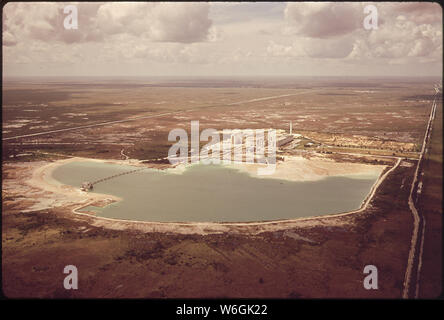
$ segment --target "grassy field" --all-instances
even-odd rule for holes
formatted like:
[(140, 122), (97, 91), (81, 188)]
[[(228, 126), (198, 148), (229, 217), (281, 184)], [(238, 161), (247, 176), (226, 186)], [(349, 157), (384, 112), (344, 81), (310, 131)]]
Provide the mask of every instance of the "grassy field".
[(443, 178), (443, 116), (442, 101), (438, 101), (430, 145), (428, 147), (428, 152), (425, 157), (424, 168), (424, 186), (423, 193), (419, 200), (419, 208), (425, 217), (426, 225), (426, 230), (424, 240), (423, 266), (421, 271), (420, 298), (435, 298), (442, 294), (442, 204), (442, 196), (443, 192), (442, 188)]

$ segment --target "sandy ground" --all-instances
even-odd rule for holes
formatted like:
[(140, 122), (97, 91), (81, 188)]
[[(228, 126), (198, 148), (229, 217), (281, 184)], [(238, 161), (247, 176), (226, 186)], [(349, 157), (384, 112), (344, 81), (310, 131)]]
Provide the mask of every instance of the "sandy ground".
[(245, 171), (258, 178), (265, 178), (282, 179), (294, 181), (314, 181), (323, 179), (332, 176), (339, 176), (358, 177), (364, 175), (378, 175), (384, 170), (385, 166), (379, 165), (373, 165), (354, 163), (338, 163), (333, 160), (319, 157), (312, 157), (310, 160), (301, 156), (286, 156), (284, 161), (276, 163), (276, 169), (271, 175), (262, 175), (258, 174), (258, 170), (260, 167), (265, 168), (265, 165), (257, 164), (230, 164), (229, 166)]

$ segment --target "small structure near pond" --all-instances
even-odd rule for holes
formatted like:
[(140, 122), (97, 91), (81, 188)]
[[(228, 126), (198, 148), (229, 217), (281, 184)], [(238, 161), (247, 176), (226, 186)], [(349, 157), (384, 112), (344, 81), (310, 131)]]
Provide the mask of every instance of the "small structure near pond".
[(90, 182), (83, 182), (81, 188), (82, 191), (88, 191), (93, 189), (93, 184)]

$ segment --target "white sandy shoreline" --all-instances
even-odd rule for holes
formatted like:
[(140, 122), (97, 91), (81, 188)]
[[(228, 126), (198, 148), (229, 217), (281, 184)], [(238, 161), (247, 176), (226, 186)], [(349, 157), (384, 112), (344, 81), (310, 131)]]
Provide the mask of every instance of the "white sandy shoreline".
[[(58, 160), (36, 168), (32, 173), (31, 179), (27, 180), (26, 183), (35, 188), (42, 189), (45, 191), (65, 196), (70, 203), (77, 202), (91, 202), (107, 200), (118, 201), (122, 200), (122, 199), (113, 195), (94, 193), (89, 193), (82, 191), (78, 188), (61, 183), (52, 177), (52, 174), (55, 169), (60, 166), (75, 161), (84, 160), (84, 158), (70, 158), (68, 159)], [(102, 161), (100, 160), (86, 159), (90, 161)], [(63, 203), (59, 204), (63, 206)]]
[[(112, 195), (84, 192), (75, 187), (64, 185), (52, 178), (51, 174), (58, 166), (75, 161), (92, 161), (106, 163), (143, 166), (139, 163), (133, 164), (126, 161), (93, 159), (76, 157), (68, 159), (60, 160), (46, 164), (35, 169), (32, 174), (32, 178), (26, 182), (31, 186), (42, 189), (51, 193), (62, 195), (67, 198), (65, 204), (79, 204), (72, 211), (75, 215), (85, 217), (90, 224), (107, 228), (122, 230), (128, 229), (146, 232), (168, 232), (188, 234), (201, 234), (231, 232), (240, 232), (257, 233), (267, 231), (275, 231), (295, 226), (311, 226), (328, 223), (335, 225), (342, 225), (346, 222), (340, 217), (363, 211), (370, 201), (380, 183), (399, 163), (380, 177), (375, 183), (361, 208), (350, 212), (340, 213), (304, 218), (258, 222), (236, 222), (230, 223), (220, 222), (159, 222), (135, 221), (102, 217), (76, 211), (101, 200), (107, 200), (120, 201), (121, 199)], [(287, 173), (286, 177), (294, 181), (300, 176), (302, 168), (308, 165), (313, 160), (315, 165), (310, 178), (318, 179), (322, 176), (342, 175), (344, 170), (351, 169), (346, 175), (359, 174), (359, 168), (366, 173), (377, 171), (381, 172), (386, 166), (379, 166), (350, 163), (336, 163), (332, 160), (322, 159), (302, 159), (303, 166), (292, 173), (281, 167), (279, 171), (281, 175)], [(293, 165), (299, 160), (296, 157), (290, 160)], [(334, 166), (341, 166), (344, 168), (336, 171)], [(166, 170), (176, 170), (180, 172), (184, 169), (174, 168)], [(245, 166), (240, 170), (247, 170)], [(63, 206), (64, 202), (58, 205)]]

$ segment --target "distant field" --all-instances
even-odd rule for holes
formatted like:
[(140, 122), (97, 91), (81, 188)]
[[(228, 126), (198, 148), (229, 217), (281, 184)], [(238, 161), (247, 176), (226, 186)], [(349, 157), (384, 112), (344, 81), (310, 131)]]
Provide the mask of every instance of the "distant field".
[(191, 120), (200, 120), (201, 130), (208, 128), (222, 129), (227, 128), (265, 128), (288, 129), (289, 121), (293, 121), (293, 129), (317, 133), (337, 134), (349, 139), (356, 135), (384, 141), (417, 144), (421, 141), (433, 92), (433, 82), (414, 82), (410, 80), (388, 80), (384, 82), (373, 80), (351, 82), (345, 79), (270, 80), (268, 84), (264, 80), (246, 81), (210, 80), (188, 81), (181, 79), (168, 81), (148, 82), (142, 80), (126, 82), (87, 81), (67, 82), (6, 81), (3, 88), (3, 121), (2, 133), (4, 138), (138, 117), (174, 112), (164, 116), (73, 131), (69, 131), (6, 141), (3, 145), (4, 156), (36, 150), (68, 154), (116, 158), (120, 156), (120, 151), (123, 147), (131, 157), (142, 159), (165, 156), (171, 142), (167, 142), (168, 132), (175, 127), (189, 130)]

